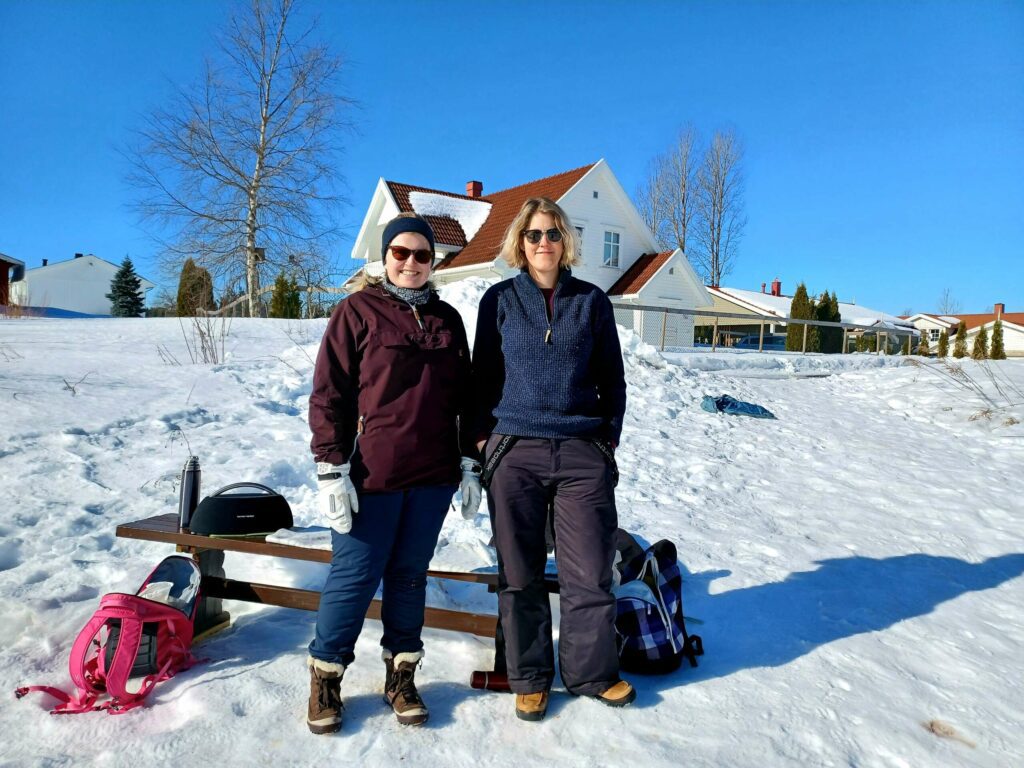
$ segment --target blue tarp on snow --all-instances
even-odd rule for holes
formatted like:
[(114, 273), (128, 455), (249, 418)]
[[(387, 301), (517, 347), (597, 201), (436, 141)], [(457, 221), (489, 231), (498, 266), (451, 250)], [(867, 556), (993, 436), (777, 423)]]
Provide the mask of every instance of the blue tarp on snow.
[(716, 397), (705, 395), (702, 400), (701, 409), (713, 413), (721, 412), (732, 415), (744, 415), (756, 418), (763, 418), (772, 419), (776, 418), (770, 411), (759, 405), (738, 400), (728, 395), (723, 395)]

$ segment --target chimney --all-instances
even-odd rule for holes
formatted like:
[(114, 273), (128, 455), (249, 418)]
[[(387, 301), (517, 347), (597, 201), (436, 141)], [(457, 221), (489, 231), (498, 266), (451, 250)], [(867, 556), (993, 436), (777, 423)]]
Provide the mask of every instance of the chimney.
[(75, 259), (81, 258), (83, 255), (83, 253), (75, 253), (74, 256)]
[(771, 284), (771, 295), (776, 296), (781, 296), (781, 283), (779, 279), (775, 278)]
[(473, 180), (466, 183), (466, 196), (476, 198), (481, 197), (483, 186), (482, 182)]
[(996, 303), (994, 306), (994, 311), (998, 320), (1005, 311), (1005, 303)]
[(764, 294), (766, 293), (766, 283), (762, 282), (761, 287), (761, 293)]
[(42, 266), (44, 267), (48, 265), (48, 259), (44, 259), (46, 258), (42, 259)]

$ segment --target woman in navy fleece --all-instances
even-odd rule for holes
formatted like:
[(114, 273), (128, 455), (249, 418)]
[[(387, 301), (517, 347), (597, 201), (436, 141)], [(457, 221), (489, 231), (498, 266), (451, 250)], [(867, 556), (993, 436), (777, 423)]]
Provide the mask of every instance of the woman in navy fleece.
[(590, 696), (613, 707), (632, 703), (636, 691), (619, 677), (612, 584), (612, 567), (617, 519), (613, 493), (613, 451), (619, 440), (625, 406), (625, 386), (622, 358), (611, 304), (601, 288), (573, 277), (569, 268), (578, 261), (575, 230), (561, 207), (546, 198), (528, 199), (506, 233), (501, 255), (521, 273), (488, 289), (479, 307), (473, 364), (485, 465), (504, 434), (517, 438), (498, 463), (489, 485), (489, 503), (495, 542), (504, 579), (498, 593), (510, 688), (516, 693), (516, 715), (525, 720), (542, 720), (555, 672), (549, 598), (543, 582), (546, 557), (545, 532), (549, 505), (552, 509), (560, 590), (559, 660), (562, 679), (570, 694)]

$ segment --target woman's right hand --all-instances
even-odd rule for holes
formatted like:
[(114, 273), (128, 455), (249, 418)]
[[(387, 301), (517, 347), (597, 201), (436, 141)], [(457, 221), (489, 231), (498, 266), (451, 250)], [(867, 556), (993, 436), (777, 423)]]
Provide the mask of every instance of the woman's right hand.
[(319, 506), (330, 527), (340, 534), (346, 534), (351, 531), (354, 514), (358, 512), (359, 504), (356, 490), (349, 476), (350, 464), (334, 465), (318, 462), (317, 467), (318, 476)]

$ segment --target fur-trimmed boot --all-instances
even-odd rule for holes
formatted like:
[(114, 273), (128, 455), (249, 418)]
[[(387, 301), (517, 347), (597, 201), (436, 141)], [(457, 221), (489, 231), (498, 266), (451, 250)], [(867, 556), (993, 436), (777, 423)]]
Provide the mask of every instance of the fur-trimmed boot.
[(309, 656), (306, 661), (311, 674), (310, 695), (308, 704), (307, 725), (313, 734), (325, 734), (337, 732), (341, 727), (344, 707), (340, 695), (340, 684), (346, 667), (339, 663), (331, 663)]
[(420, 697), (416, 688), (414, 679), (416, 668), (423, 656), (423, 651), (400, 653), (396, 655), (385, 649), (382, 656), (386, 666), (386, 676), (384, 701), (390, 705), (395, 713), (399, 723), (406, 725), (421, 725), (428, 720), (428, 710)]

